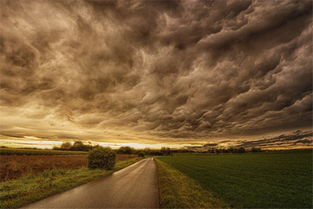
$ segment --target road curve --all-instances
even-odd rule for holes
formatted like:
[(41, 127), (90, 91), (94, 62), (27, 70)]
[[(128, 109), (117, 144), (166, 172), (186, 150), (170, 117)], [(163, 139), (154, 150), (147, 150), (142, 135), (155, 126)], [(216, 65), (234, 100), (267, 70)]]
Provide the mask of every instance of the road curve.
[(157, 177), (156, 165), (152, 158), (142, 160), (107, 177), (104, 177), (59, 194), (47, 198), (23, 207), (23, 209), (29, 208), (63, 208), (61, 209), (70, 208), (159, 208), (159, 201)]

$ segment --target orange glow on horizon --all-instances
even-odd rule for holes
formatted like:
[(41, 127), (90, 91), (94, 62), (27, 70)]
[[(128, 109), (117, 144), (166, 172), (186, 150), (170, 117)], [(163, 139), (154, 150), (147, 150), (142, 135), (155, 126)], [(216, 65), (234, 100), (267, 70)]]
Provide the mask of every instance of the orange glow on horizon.
[[(59, 146), (65, 141), (58, 141), (42, 140), (40, 141), (36, 140), (1, 140), (0, 142), (0, 146), (3, 146), (17, 148), (34, 148), (47, 149), (51, 149), (54, 147)], [(126, 143), (120, 142), (122, 143), (112, 142), (103, 142), (89, 141), (87, 142), (93, 145), (107, 146), (116, 149), (122, 146), (127, 146), (132, 147), (136, 149), (143, 149), (145, 148), (158, 149), (162, 147), (179, 148), (181, 148), (187, 146), (191, 146), (191, 144), (169, 144), (165, 143), (159, 144), (136, 143), (135, 142), (131, 143)], [(69, 141), (73, 143), (75, 140), (71, 141)]]

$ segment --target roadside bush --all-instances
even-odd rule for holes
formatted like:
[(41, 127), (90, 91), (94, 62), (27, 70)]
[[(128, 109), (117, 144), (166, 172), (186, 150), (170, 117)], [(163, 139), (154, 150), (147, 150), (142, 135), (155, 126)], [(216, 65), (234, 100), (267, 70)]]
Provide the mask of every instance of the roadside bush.
[(138, 153), (138, 157), (142, 157), (143, 159), (144, 155), (145, 157), (144, 152), (142, 152), (142, 151)]
[(89, 152), (88, 159), (88, 167), (92, 169), (99, 168), (109, 170), (113, 169), (115, 164), (116, 159), (116, 155), (114, 151), (110, 148), (97, 147), (95, 148)]

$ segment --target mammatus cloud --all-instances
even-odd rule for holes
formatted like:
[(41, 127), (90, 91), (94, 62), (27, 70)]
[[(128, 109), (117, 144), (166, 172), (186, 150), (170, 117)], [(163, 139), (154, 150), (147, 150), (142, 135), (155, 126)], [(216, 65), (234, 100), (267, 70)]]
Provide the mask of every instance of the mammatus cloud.
[(257, 136), (291, 130), (311, 128), (312, 122), (312, 2), (308, 0), (242, 1), (206, 0), (159, 0), (113, 0), (70, 0), (66, 1), (54, 0), (34, 1), (0, 0), (0, 78), (1, 116), (0, 133), (3, 138), (24, 138), (28, 136), (44, 139), (87, 139), (116, 141), (169, 142), (204, 141), (212, 138)]
[(305, 131), (297, 130), (295, 131), (290, 133), (284, 134), (278, 135), (280, 136), (269, 137), (261, 139), (247, 140), (237, 140), (239, 141), (227, 140), (221, 141), (217, 143), (211, 143), (205, 144), (201, 146), (194, 146), (195, 149), (204, 150), (212, 149), (217, 148), (242, 147), (250, 149), (252, 148), (273, 149), (278, 149), (301, 148), (305, 148), (312, 147), (313, 143), (313, 132), (311, 131)]

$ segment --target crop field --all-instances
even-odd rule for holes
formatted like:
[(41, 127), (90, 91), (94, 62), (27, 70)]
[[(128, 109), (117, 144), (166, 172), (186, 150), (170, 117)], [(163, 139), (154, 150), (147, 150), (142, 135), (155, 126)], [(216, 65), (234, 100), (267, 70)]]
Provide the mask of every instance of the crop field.
[[(32, 173), (32, 174), (39, 173), (46, 170), (53, 169), (74, 169), (88, 166), (87, 165), (87, 155), (27, 155), (15, 155), (12, 154), (8, 155), (0, 155), (0, 181), (4, 181), (17, 178)], [(136, 155), (118, 154), (116, 160), (118, 161), (127, 160), (136, 157)]]
[(312, 151), (308, 150), (291, 152), (256, 153), (234, 154), (223, 154), (219, 155), (209, 154), (180, 154), (171, 156), (157, 158), (199, 183), (202, 187), (211, 192), (226, 202), (232, 207), (253, 208), (311, 208), (312, 200)]
[(20, 178), (0, 182), (0, 208), (18, 208), (27, 204), (44, 198), (49, 196), (60, 192), (65, 191), (76, 186), (83, 184), (100, 177), (109, 175), (116, 171), (126, 167), (140, 160), (141, 158), (136, 157), (126, 160), (117, 160), (114, 170), (89, 169), (86, 167), (74, 169), (51, 169), (32, 175), (27, 175)]
[(0, 148), (0, 155), (71, 155), (86, 154), (89, 152), (81, 151), (66, 151), (45, 149), (32, 149), (14, 148)]

